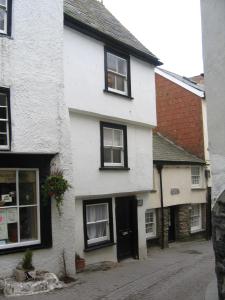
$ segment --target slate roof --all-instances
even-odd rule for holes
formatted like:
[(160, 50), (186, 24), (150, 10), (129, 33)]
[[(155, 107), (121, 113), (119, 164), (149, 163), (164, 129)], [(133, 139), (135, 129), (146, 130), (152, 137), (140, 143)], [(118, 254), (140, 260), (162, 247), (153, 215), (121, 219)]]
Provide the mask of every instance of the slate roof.
[(82, 23), (89, 26), (90, 28), (95, 30), (112, 38), (118, 42), (126, 45), (134, 49), (139, 51), (150, 58), (154, 61), (157, 66), (161, 64), (156, 56), (151, 52), (136, 39), (133, 34), (128, 31), (106, 8), (102, 3), (96, 0), (64, 0), (64, 14), (74, 20)]
[(199, 84), (193, 80), (191, 80), (191, 79), (184, 76), (181, 76), (175, 73), (169, 71), (162, 68), (160, 68), (158, 69), (165, 73), (173, 77), (190, 86), (200, 91), (204, 92), (204, 86), (203, 84)]
[(153, 160), (155, 161), (168, 162), (184, 163), (197, 164), (205, 164), (204, 160), (200, 159), (197, 157), (189, 153), (182, 148), (178, 146), (174, 143), (161, 135), (161, 134), (157, 133), (153, 133)]

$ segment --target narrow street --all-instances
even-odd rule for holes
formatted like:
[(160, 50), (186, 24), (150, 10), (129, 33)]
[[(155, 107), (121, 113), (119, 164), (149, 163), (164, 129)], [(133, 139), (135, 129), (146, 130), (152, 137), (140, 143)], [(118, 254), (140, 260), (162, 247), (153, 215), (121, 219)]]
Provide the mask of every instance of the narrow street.
[[(76, 283), (72, 287), (46, 294), (31, 296), (26, 297), (26, 300), (46, 300), (44, 299), (55, 300), (101, 300), (111, 299), (114, 300), (165, 300), (204, 300), (207, 287), (214, 278), (214, 257), (211, 242), (205, 241), (194, 241), (196, 242), (175, 243), (170, 245), (169, 249), (162, 250), (158, 248), (154, 248), (149, 254), (149, 258), (145, 261), (127, 260), (120, 263), (110, 270), (83, 273), (78, 275)], [(20, 297), (19, 299), (25, 299)]]

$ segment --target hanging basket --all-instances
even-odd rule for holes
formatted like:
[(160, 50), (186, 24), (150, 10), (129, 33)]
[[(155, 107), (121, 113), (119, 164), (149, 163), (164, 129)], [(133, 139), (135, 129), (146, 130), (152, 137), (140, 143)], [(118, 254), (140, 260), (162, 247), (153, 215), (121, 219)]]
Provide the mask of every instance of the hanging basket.
[(49, 199), (49, 197), (55, 199), (57, 207), (60, 217), (62, 213), (61, 209), (63, 204), (64, 199), (63, 197), (65, 192), (71, 187), (67, 180), (64, 178), (63, 173), (61, 170), (55, 170), (47, 177), (45, 182), (43, 186), (42, 185), (42, 189), (44, 196), (44, 200)]

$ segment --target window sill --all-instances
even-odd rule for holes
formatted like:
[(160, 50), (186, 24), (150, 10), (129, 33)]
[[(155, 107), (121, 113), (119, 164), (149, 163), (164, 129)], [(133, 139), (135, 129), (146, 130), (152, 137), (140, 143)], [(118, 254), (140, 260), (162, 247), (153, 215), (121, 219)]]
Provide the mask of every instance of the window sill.
[(100, 167), (99, 170), (102, 171), (128, 171), (131, 169), (127, 167)]
[(202, 191), (206, 190), (206, 188), (200, 187), (192, 187), (191, 190), (195, 190)]
[(106, 93), (111, 94), (116, 96), (120, 96), (124, 98), (126, 98), (131, 100), (135, 99), (134, 98), (128, 95), (124, 95), (116, 92), (110, 91), (106, 89), (104, 89), (103, 92)]
[(28, 248), (31, 250), (36, 250), (52, 248), (52, 245), (47, 246), (42, 244), (34, 244), (36, 245), (23, 246), (19, 247), (11, 248), (0, 249), (0, 255), (12, 254), (21, 252), (25, 252)]
[(147, 237), (146, 236), (146, 240), (154, 240), (158, 238), (156, 235), (155, 236)]
[(8, 148), (1, 148), (0, 146), (0, 152), (5, 152), (3, 151), (8, 152), (12, 149)]
[(96, 244), (94, 245), (84, 249), (84, 252), (89, 252), (99, 249), (112, 246), (117, 245), (113, 242), (106, 242), (108, 243)]
[(7, 38), (13, 40), (13, 38), (9, 35), (6, 33), (0, 33), (0, 37)]
[(197, 229), (190, 232), (192, 234), (203, 232), (205, 231), (205, 230), (201, 228), (202, 229)]
[(156, 189), (152, 189), (151, 191), (150, 189), (150, 193), (156, 193), (158, 191)]

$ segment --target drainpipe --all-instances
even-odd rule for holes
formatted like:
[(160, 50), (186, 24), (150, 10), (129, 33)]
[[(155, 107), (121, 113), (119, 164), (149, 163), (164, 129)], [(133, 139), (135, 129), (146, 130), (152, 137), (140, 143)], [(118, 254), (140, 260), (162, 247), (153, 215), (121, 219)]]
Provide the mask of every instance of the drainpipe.
[(160, 165), (156, 165), (157, 170), (159, 174), (160, 180), (160, 195), (161, 211), (161, 240), (162, 238), (161, 248), (164, 249), (164, 222), (165, 224), (164, 219), (164, 209), (163, 196), (162, 179), (162, 173), (163, 165), (159, 164)]

